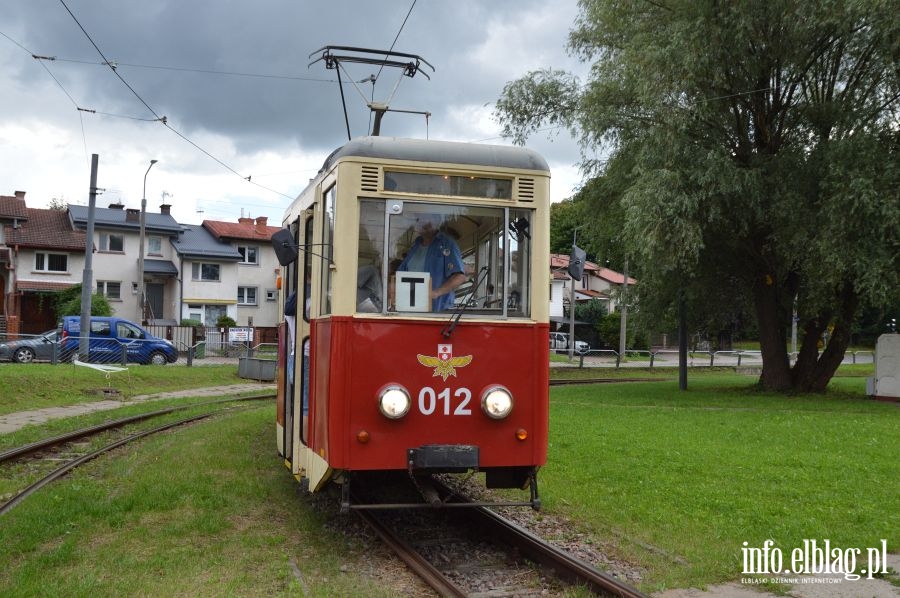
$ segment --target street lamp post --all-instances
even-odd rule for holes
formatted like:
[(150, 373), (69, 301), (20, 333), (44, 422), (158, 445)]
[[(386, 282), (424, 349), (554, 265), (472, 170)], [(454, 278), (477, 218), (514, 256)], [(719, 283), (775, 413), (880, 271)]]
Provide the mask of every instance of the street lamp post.
[(139, 240), (138, 273), (138, 296), (139, 304), (138, 317), (137, 321), (143, 324), (143, 320), (145, 301), (144, 266), (145, 242), (146, 198), (146, 182), (148, 173), (157, 160), (152, 159), (144, 176), (143, 183), (143, 191), (141, 203)]
[[(575, 337), (575, 305), (576, 301), (575, 294), (575, 278), (570, 274), (570, 316), (568, 357), (570, 361), (574, 358)], [(585, 226), (584, 224), (577, 226), (573, 228), (573, 253), (576, 248), (577, 234), (577, 230)], [(572, 258), (570, 256), (570, 266)]]

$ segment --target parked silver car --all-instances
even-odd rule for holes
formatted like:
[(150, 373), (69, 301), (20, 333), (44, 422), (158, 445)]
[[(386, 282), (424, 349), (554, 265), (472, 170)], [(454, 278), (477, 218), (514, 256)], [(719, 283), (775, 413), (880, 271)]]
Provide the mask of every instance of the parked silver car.
[[(549, 336), (551, 350), (559, 351), (568, 350), (569, 346), (569, 342), (568, 333), (555, 332), (551, 332)], [(574, 348), (576, 353), (586, 353), (591, 349), (587, 342), (576, 339)]]
[(20, 363), (30, 363), (36, 360), (43, 360), (50, 361), (57, 346), (58, 329), (54, 329), (37, 336), (31, 336), (7, 342), (0, 343), (0, 361), (14, 361)]

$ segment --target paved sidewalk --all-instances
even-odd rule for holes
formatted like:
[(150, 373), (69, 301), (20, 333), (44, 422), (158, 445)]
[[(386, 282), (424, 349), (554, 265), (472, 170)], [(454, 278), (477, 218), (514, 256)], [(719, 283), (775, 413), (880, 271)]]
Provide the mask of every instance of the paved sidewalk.
[[(881, 578), (867, 579), (863, 574), (859, 580), (848, 580), (841, 574), (802, 575), (788, 575), (784, 581), (785, 594), (778, 594), (759, 590), (759, 586), (755, 585), (751, 582), (741, 583), (736, 582), (710, 586), (705, 591), (696, 588), (682, 589), (673, 589), (653, 594), (653, 598), (896, 598), (900, 597), (900, 588)], [(900, 554), (887, 554), (887, 565), (895, 571), (900, 570)]]
[(253, 392), (275, 391), (275, 384), (249, 383), (241, 384), (191, 389), (147, 395), (139, 395), (126, 400), (102, 400), (74, 405), (59, 407), (53, 407), (7, 414), (0, 416), (0, 434), (7, 434), (18, 430), (26, 426), (44, 423), (50, 420), (77, 416), (98, 411), (109, 410), (144, 402), (183, 397), (210, 397), (225, 396)]

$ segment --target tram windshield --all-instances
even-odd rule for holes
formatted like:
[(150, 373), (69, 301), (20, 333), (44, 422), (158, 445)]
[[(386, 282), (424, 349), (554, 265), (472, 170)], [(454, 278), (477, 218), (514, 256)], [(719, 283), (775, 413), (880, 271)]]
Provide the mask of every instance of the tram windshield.
[(529, 226), (532, 210), (466, 205), (375, 199), (361, 201), (358, 260), (357, 313), (405, 312), (423, 315), (446, 312), (465, 306), (468, 313), (500, 317), (529, 317), (531, 245)]

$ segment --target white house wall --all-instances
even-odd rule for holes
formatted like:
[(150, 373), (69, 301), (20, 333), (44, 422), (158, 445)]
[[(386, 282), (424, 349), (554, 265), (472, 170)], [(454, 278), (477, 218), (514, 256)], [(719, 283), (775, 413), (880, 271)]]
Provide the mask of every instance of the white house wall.
[[(267, 291), (276, 291), (276, 276), (279, 271), (279, 265), (273, 250), (267, 245), (256, 245), (259, 264), (237, 264), (238, 281), (235, 287), (235, 293), (238, 286), (245, 287), (255, 287), (257, 291), (257, 302), (256, 306), (248, 305), (237, 305), (237, 315), (235, 319), (240, 326), (249, 326), (252, 318), (252, 325), (267, 327), (277, 326), (278, 305), (276, 292), (274, 300), (267, 300)], [(252, 243), (232, 243), (236, 246), (254, 245)]]
[[(70, 253), (66, 251), (54, 251), (50, 249), (42, 249), (21, 248), (15, 256), (15, 270), (7, 273), (12, 281), (14, 275), (16, 281), (42, 282), (49, 283), (60, 283), (73, 285), (82, 283), (84, 267), (84, 255), (80, 253)], [(67, 254), (67, 272), (61, 273), (44, 272), (35, 270), (35, 256), (37, 252), (44, 253)]]
[[(213, 304), (226, 306), (226, 315), (238, 321), (237, 304), (238, 271), (237, 264), (233, 262), (223, 262), (212, 259), (186, 259), (179, 265), (183, 268), (181, 276), (183, 282), (182, 299), (182, 318), (188, 318), (191, 311), (188, 305), (208, 305)], [(218, 281), (193, 280), (193, 263), (218, 264), (220, 277)], [(215, 322), (203, 322), (207, 325), (215, 325)]]
[[(93, 273), (92, 292), (96, 291), (97, 281), (110, 281), (121, 282), (121, 300), (109, 299), (109, 303), (115, 315), (140, 323), (141, 317), (139, 296), (136, 289), (139, 281), (138, 274), (139, 235), (128, 234), (119, 229), (95, 229), (94, 238), (94, 251), (92, 261), (92, 269)], [(123, 236), (123, 252), (100, 251), (100, 239), (103, 234), (117, 234)]]

